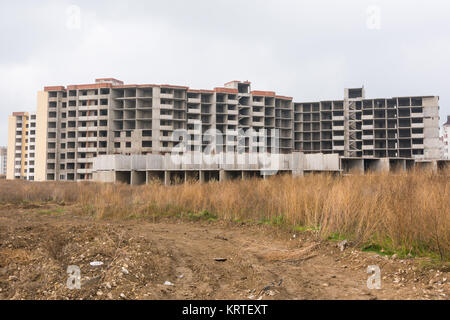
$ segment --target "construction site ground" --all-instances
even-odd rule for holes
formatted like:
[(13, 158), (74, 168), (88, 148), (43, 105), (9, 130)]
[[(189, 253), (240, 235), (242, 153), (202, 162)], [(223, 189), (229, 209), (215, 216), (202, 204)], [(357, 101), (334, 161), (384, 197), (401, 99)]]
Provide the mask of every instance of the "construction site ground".
[[(430, 267), (419, 258), (399, 259), (372, 252), (363, 252), (352, 247), (351, 242), (342, 252), (334, 241), (322, 241), (312, 232), (295, 232), (272, 226), (219, 221), (192, 220), (176, 218), (109, 220), (97, 220), (79, 213), (79, 208), (72, 206), (44, 205), (2, 205), (0, 209), (0, 299), (239, 299), (252, 300), (285, 299), (447, 299), (450, 294), (448, 270)], [(369, 289), (367, 267), (373, 265), (380, 266), (381, 289)], [(70, 282), (69, 265), (80, 269), (80, 289), (72, 288), (76, 281)]]

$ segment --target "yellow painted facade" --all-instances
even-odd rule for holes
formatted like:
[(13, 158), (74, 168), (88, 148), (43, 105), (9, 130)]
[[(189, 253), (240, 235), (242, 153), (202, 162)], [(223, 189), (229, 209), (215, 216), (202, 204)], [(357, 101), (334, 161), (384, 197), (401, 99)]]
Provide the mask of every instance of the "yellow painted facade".
[(40, 150), (35, 154), (35, 181), (46, 181), (46, 171), (47, 149), (47, 136), (48, 102), (48, 92), (42, 91), (38, 92), (37, 102), (36, 125), (36, 150)]

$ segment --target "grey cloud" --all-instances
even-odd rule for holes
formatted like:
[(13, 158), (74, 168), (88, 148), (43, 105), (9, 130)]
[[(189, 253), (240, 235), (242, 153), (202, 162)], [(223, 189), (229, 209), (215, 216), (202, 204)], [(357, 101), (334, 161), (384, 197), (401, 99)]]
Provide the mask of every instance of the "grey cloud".
[[(342, 98), (344, 87), (365, 85), (368, 97), (411, 95), (440, 95), (442, 121), (450, 113), (448, 84), (450, 79), (450, 37), (447, 17), (450, 10), (450, 3), (443, 1), (394, 1), (322, 0), (314, 1), (262, 0), (146, 1), (32, 1), (2, 2), (0, 13), (0, 93), (3, 98), (0, 107), (0, 145), (7, 142), (7, 115), (18, 110), (31, 111), (35, 109), (36, 91), (47, 85), (63, 85), (92, 82), (96, 77), (115, 77), (130, 83), (172, 83), (186, 85), (196, 88), (211, 88), (233, 79), (251, 80), (255, 89), (274, 90), (282, 94), (293, 96), (297, 101)], [(67, 17), (66, 11), (69, 5), (78, 5), (81, 10), (81, 30), (71, 30), (66, 27)], [(381, 10), (381, 30), (369, 30), (366, 25), (368, 5), (378, 5)]]

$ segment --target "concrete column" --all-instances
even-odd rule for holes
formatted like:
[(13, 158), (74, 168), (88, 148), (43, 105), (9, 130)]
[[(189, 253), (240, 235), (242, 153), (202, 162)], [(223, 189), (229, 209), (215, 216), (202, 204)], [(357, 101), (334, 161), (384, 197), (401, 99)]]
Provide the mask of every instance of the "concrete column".
[(380, 166), (378, 167), (380, 171), (385, 172), (389, 172), (390, 166), (389, 158), (382, 158), (378, 164)]
[(170, 185), (170, 171), (166, 171), (168, 170), (164, 171), (164, 183), (166, 186)]
[(199, 181), (200, 183), (204, 183), (205, 181), (205, 171), (201, 170), (199, 172)]
[(436, 160), (432, 160), (432, 170), (433, 172), (437, 172), (438, 170), (438, 165)]
[(136, 175), (136, 171), (131, 171), (130, 174), (130, 184), (132, 185), (136, 185), (138, 184), (136, 180), (137, 180), (136, 177), (137, 179)]
[(226, 171), (224, 170), (220, 170), (219, 175), (219, 181), (224, 181), (228, 180), (228, 176)]

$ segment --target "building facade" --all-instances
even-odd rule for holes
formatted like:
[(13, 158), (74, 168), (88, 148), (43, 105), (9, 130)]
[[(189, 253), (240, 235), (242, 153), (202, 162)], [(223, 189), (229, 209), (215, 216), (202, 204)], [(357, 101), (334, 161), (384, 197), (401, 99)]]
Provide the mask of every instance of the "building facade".
[(0, 175), (6, 176), (7, 168), (7, 147), (0, 147)]
[(306, 103), (294, 103), (294, 149), (308, 153), (337, 153), (345, 157), (358, 157), (435, 159), (439, 158), (439, 97), (435, 96), (413, 97), (402, 97), (371, 99), (366, 99), (364, 87), (354, 89), (345, 89), (344, 100)]
[(34, 180), (35, 161), (36, 141), (36, 114), (30, 114), (27, 112), (16, 112), (9, 116), (8, 127), (8, 138), (7, 169), (6, 171), (7, 179), (15, 179)]
[(447, 122), (443, 124), (443, 134), (442, 138), (443, 150), (443, 158), (446, 159), (450, 159), (450, 116), (447, 116)]
[[(232, 152), (241, 147), (247, 153), (252, 146), (246, 139), (243, 146), (238, 146), (237, 135), (251, 129), (256, 132), (263, 132), (265, 151), (286, 154), (296, 151), (307, 153), (339, 154), (344, 157), (407, 158), (419, 158), (430, 159), (439, 157), (439, 98), (435, 96), (366, 99), (364, 88), (346, 89), (343, 100), (308, 102), (294, 102), (292, 97), (281, 96), (272, 91), (253, 91), (249, 81), (232, 81), (212, 90), (194, 90), (184, 86), (164, 85), (127, 85), (115, 78), (97, 79), (95, 84), (45, 87), (38, 95), (37, 122), (35, 149), (41, 151), (36, 154), (34, 173), (36, 180), (66, 180), (79, 181), (92, 179), (94, 157), (109, 154), (162, 154), (170, 152), (184, 143), (187, 151), (207, 151), (213, 142), (215, 152)], [(276, 131), (278, 144), (272, 146), (270, 137)], [(177, 135), (178, 129), (185, 129), (186, 137)]]

